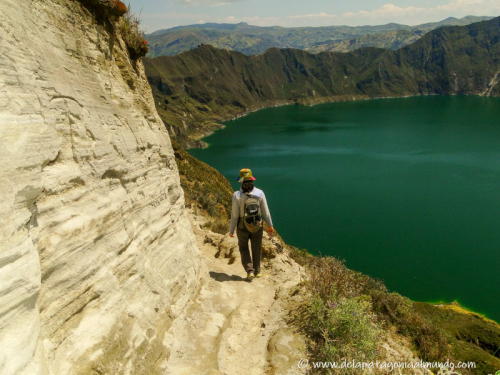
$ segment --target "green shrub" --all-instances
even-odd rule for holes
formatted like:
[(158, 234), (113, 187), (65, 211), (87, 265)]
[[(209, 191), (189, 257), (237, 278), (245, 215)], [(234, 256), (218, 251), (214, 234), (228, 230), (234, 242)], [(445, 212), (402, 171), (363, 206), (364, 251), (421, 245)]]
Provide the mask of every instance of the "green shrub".
[[(315, 306), (324, 306), (332, 303), (332, 294), (338, 299), (354, 300), (365, 299), (370, 301), (368, 308), (372, 314), (377, 316), (378, 324), (387, 328), (394, 325), (398, 332), (410, 339), (418, 351), (421, 358), (425, 360), (445, 360), (450, 357), (449, 340), (443, 330), (428, 322), (419, 314), (415, 310), (414, 302), (396, 293), (390, 293), (381, 281), (346, 268), (344, 262), (329, 256), (321, 257), (309, 255), (307, 251), (291, 248), (290, 253), (291, 257), (297, 261), (307, 269), (310, 278), (305, 283), (306, 293), (315, 299)], [(299, 328), (306, 331), (311, 329), (307, 320), (299, 319)], [(310, 346), (321, 345), (325, 340), (317, 335), (308, 337), (316, 344)], [(319, 353), (323, 357), (328, 357), (326, 352), (316, 349), (314, 353)], [(309, 302), (306, 315), (310, 316), (311, 310), (311, 304)], [(317, 299), (321, 300), (323, 305), (318, 305)], [(324, 348), (328, 351), (332, 349)]]
[(411, 339), (419, 352), (419, 356), (424, 360), (429, 361), (443, 361), (450, 357), (450, 350), (449, 341), (443, 330), (428, 322), (419, 314), (415, 311), (414, 302), (396, 293), (391, 293), (379, 291), (370, 291), (370, 295), (372, 302), (373, 310), (386, 325), (392, 325), (396, 327), (399, 333)]
[(288, 250), (288, 252), (290, 257), (301, 266), (306, 267), (308, 263), (309, 263), (311, 258), (314, 258), (312, 254), (311, 254), (305, 249), (299, 249), (293, 246), (288, 245), (289, 252)]
[(355, 271), (349, 269), (345, 266), (345, 262), (329, 256), (323, 257), (312, 257), (308, 262), (308, 268), (310, 277), (308, 283), (312, 294), (320, 296), (325, 302), (335, 292), (340, 296), (350, 298), (360, 296), (367, 290), (369, 285), (371, 288), (383, 286), (378, 286), (374, 279)]
[[(306, 305), (300, 318), (303, 332), (308, 339), (308, 348), (312, 360), (324, 362), (361, 361), (371, 361), (377, 356), (377, 349), (380, 337), (382, 332), (377, 325), (374, 316), (371, 312), (371, 306), (367, 298), (359, 297), (351, 298), (339, 297), (335, 292), (326, 302), (320, 295), (313, 296)], [(353, 369), (328, 369), (323, 372), (332, 374), (341, 373), (356, 373), (360, 371)]]

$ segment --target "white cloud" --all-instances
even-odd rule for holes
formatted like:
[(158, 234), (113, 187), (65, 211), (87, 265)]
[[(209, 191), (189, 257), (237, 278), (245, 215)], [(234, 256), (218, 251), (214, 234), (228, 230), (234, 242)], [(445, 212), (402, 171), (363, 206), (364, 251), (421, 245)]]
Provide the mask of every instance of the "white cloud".
[(146, 20), (152, 19), (167, 20), (187, 20), (191, 21), (195, 20), (200, 20), (200, 15), (187, 13), (180, 13), (173, 12), (169, 13), (145, 13), (141, 14), (141, 19)]
[(463, 17), (467, 15), (500, 15), (500, 0), (454, 0), (447, 4), (428, 8), (411, 6), (404, 7), (400, 7), (390, 3), (384, 5), (379, 8), (372, 11), (367, 11), (349, 12), (342, 15), (343, 18), (349, 20), (359, 23), (361, 21), (371, 21), (377, 23), (390, 21), (392, 22), (407, 23), (416, 22), (420, 23), (441, 20), (448, 17)]
[(191, 0), (179, 0), (182, 4), (190, 6), (202, 5), (217, 6), (225, 5), (241, 1), (244, 1), (242, 0)]
[(286, 17), (289, 19), (305, 19), (303, 18), (309, 19), (328, 18), (336, 18), (337, 16), (332, 14), (328, 14), (324, 12), (317, 14), (295, 15)]
[(399, 7), (392, 4), (386, 4), (373, 11), (359, 11), (354, 13), (350, 12), (344, 14), (342, 18), (356, 18), (375, 19), (398, 18), (423, 14), (433, 13), (433, 9), (418, 7), (411, 6), (405, 7)]

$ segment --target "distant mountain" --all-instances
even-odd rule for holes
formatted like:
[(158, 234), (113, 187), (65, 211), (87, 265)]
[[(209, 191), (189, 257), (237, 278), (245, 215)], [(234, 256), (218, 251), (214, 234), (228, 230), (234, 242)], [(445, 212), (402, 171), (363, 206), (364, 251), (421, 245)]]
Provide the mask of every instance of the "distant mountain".
[(485, 17), (467, 16), (461, 19), (451, 17), (439, 22), (427, 23), (412, 27), (401, 25), (395, 30), (377, 32), (372, 34), (367, 34), (354, 38), (350, 38), (333, 42), (322, 43), (309, 47), (304, 48), (309, 52), (316, 53), (325, 51), (338, 52), (346, 52), (355, 50), (359, 48), (370, 47), (375, 47), (394, 50), (405, 46), (414, 42), (422, 37), (426, 33), (439, 27), (446, 26), (463, 26), (482, 21), (491, 19), (494, 17)]
[(491, 20), (460, 27), (448, 26), (433, 30), (414, 43), (394, 51), (375, 48), (362, 48), (349, 53), (324, 52), (317, 54), (311, 54), (301, 50), (273, 48), (258, 56), (247, 56), (239, 52), (217, 49), (211, 46), (203, 46), (176, 56), (163, 56), (152, 59), (145, 58), (144, 62), (148, 79), (152, 87), (158, 111), (173, 137), (184, 145), (196, 145), (195, 139), (217, 127), (217, 121), (264, 107), (288, 103), (312, 103), (378, 97), (437, 94), (467, 94), (500, 96), (499, 76), (500, 72), (500, 17)]
[(208, 44), (218, 48), (238, 51), (248, 55), (260, 54), (272, 47), (305, 49), (313, 53), (325, 51), (334, 51), (345, 52), (364, 47), (377, 47), (391, 49), (396, 49), (409, 44), (413, 42), (429, 31), (442, 26), (455, 25), (465, 25), (490, 19), (493, 17), (484, 17), (468, 16), (461, 19), (451, 17), (439, 22), (422, 24), (417, 26), (410, 26), (393, 23), (377, 26), (361, 26), (357, 27), (341, 26), (286, 28), (277, 26), (273, 27), (263, 27), (253, 26), (246, 23), (232, 24), (222, 24), (210, 23), (199, 25), (182, 26), (164, 30), (157, 31), (147, 36), (150, 47), (149, 57), (155, 57), (164, 55), (171, 56), (193, 49), (202, 44)]
[(366, 47), (375, 47), (394, 50), (412, 43), (421, 38), (421, 31), (397, 30), (364, 35), (356, 38), (343, 40), (335, 42), (321, 44), (305, 48), (305, 50), (311, 53), (317, 53), (326, 51), (333, 52), (347, 52)]

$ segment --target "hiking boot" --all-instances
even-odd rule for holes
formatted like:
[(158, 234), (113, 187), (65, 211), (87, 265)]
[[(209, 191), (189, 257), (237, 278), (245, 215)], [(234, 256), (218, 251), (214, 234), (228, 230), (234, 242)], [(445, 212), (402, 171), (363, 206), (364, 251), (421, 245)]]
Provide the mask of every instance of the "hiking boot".
[(254, 273), (253, 272), (249, 272), (247, 275), (247, 280), (250, 281), (255, 277)]
[(258, 271), (255, 275), (255, 278), (260, 278), (261, 277), (261, 273), (259, 272)]

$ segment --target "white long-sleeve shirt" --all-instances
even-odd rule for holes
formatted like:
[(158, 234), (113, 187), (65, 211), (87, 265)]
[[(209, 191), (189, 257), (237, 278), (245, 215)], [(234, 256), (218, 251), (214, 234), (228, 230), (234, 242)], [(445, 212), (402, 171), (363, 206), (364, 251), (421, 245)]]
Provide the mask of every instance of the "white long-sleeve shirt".
[[(235, 228), (237, 224), (239, 218), (243, 216), (244, 203), (248, 197), (241, 189), (238, 191), (234, 192), (232, 199), (232, 206), (230, 226), (230, 233), (234, 233)], [(266, 222), (269, 227), (273, 227), (271, 216), (269, 210), (265, 196), (264, 192), (258, 188), (254, 187), (248, 194), (258, 198), (259, 203), (262, 214)]]

